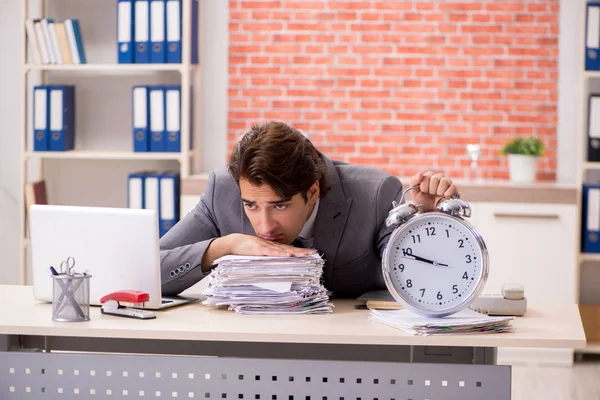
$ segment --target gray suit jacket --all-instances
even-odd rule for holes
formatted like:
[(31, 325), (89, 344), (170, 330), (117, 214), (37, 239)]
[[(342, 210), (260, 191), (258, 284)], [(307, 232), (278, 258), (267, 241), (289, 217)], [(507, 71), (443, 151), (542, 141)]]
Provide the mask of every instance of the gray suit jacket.
[[(314, 247), (323, 253), (326, 261), (324, 271), (324, 284), (338, 297), (356, 297), (369, 290), (386, 288), (381, 271), (381, 255), (392, 229), (385, 229), (385, 219), (394, 199), (398, 201), (402, 190), (400, 180), (379, 170), (336, 162), (323, 156), (328, 172), (330, 191), (321, 199), (314, 229)], [(160, 247), (162, 291), (164, 295), (175, 295), (201, 280), (206, 274), (202, 272), (201, 264), (204, 253), (213, 239), (233, 233), (256, 234), (245, 214), (238, 186), (226, 169), (211, 172), (206, 190), (193, 210), (163, 236), (160, 241)]]

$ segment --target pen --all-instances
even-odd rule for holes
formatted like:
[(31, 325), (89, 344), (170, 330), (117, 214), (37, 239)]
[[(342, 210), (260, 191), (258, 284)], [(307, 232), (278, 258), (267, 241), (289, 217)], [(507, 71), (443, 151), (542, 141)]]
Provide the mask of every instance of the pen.
[(50, 270), (53, 276), (54, 275), (56, 276), (59, 275), (58, 273), (53, 266), (50, 266)]

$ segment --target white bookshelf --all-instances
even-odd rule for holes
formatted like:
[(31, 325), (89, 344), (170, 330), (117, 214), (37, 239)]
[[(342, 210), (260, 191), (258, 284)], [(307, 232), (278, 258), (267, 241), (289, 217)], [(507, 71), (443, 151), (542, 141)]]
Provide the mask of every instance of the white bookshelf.
[(54, 152), (50, 151), (44, 152), (25, 152), (25, 158), (46, 159), (78, 159), (101, 160), (175, 160), (183, 162), (185, 158), (193, 158), (194, 154), (190, 152), (186, 152), (182, 153), (178, 152), (145, 152), (109, 151), (96, 151), (74, 150), (65, 152)]
[[(164, 170), (178, 169), (182, 179), (197, 172), (201, 146), (200, 123), (201, 97), (200, 82), (201, 66), (192, 64), (191, 18), (192, 0), (182, 0), (182, 64), (117, 64), (116, 24), (117, 2), (113, 0), (106, 1), (56, 0), (24, 0), (21, 7), (23, 26), (20, 40), (22, 73), (21, 86), (23, 94), (21, 108), (21, 153), (22, 157), (21, 180), (24, 188), (28, 182), (39, 179), (46, 179), (49, 201), (54, 204), (115, 206), (126, 207), (127, 182), (123, 177), (132, 172), (149, 169)], [(134, 85), (181, 85), (181, 152), (134, 152), (131, 118), (131, 92)], [(33, 151), (32, 104), (32, 89), (34, 85), (59, 83), (76, 85), (76, 139), (74, 151), (50, 152)], [(28, 46), (24, 21), (30, 18), (47, 18), (63, 21), (68, 18), (79, 18), (88, 63), (77, 65), (55, 65), (35, 64)], [(20, 213), (21, 248), (20, 259), (20, 284), (29, 284), (28, 270), (30, 242), (27, 236), (24, 191), (22, 189)], [(73, 182), (79, 169), (83, 175), (82, 182)], [(198, 46), (202, 41), (202, 25), (198, 29)], [(89, 181), (99, 182), (96, 188)], [(96, 92), (101, 100), (97, 101), (94, 96)], [(59, 201), (53, 200), (54, 193)], [(198, 24), (202, 21), (198, 14)], [(77, 190), (83, 185), (85, 189)]]
[[(582, 303), (581, 281), (582, 277), (582, 270), (585, 263), (598, 267), (597, 273), (600, 273), (600, 254), (588, 253), (583, 253), (581, 250), (582, 197), (583, 189), (582, 185), (590, 180), (590, 175), (600, 177), (600, 162), (591, 162), (587, 161), (588, 106), (590, 93), (600, 93), (600, 71), (586, 71), (584, 59), (586, 39), (586, 7), (587, 1), (583, 1), (584, 6), (581, 15), (582, 21), (580, 25), (580, 36), (578, 41), (581, 55), (580, 62), (580, 78), (579, 82), (580, 86), (578, 103), (579, 113), (578, 129), (575, 134), (577, 143), (576, 150), (576, 157), (578, 164), (576, 181), (577, 185), (577, 222), (578, 227), (577, 231), (579, 247), (577, 261), (577, 291), (579, 303)], [(585, 353), (596, 354), (600, 353), (600, 342), (588, 342), (586, 346), (575, 351), (579, 353)]]

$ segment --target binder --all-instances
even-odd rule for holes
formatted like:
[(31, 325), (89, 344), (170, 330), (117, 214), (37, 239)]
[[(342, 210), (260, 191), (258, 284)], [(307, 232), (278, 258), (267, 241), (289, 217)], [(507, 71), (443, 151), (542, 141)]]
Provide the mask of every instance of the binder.
[(50, 64), (56, 64), (57, 62), (56, 57), (54, 53), (54, 47), (52, 43), (48, 25), (51, 22), (53, 22), (53, 19), (46, 19), (48, 18), (40, 20), (40, 21), (44, 44), (46, 49)]
[(593, 94), (589, 96), (588, 113), (588, 122), (587, 145), (587, 161), (600, 161), (600, 94), (595, 95)]
[(33, 124), (34, 132), (33, 151), (49, 151), (49, 145), (49, 91), (47, 86), (34, 86), (33, 107)]
[(600, 2), (589, 2), (586, 6), (586, 43), (585, 47), (586, 49), (585, 58), (585, 70), (600, 70)]
[(43, 64), (50, 64), (50, 59), (48, 50), (47, 45), (43, 31), (41, 20), (34, 20), (34, 28), (35, 34), (40, 52), (41, 60)]
[(145, 209), (145, 181), (146, 175), (142, 172), (138, 172), (129, 174), (128, 179), (128, 208), (139, 209)]
[(134, 23), (134, 9), (133, 4), (134, 0), (118, 0), (117, 7), (117, 30), (118, 52), (118, 63), (123, 64), (127, 64), (134, 63), (134, 41), (133, 37)]
[(191, 7), (192, 12), (191, 27), (191, 64), (199, 64), (199, 12), (200, 8), (199, 4), (199, 0), (192, 0)]
[(145, 174), (144, 191), (144, 208), (147, 209), (155, 210), (157, 214), (159, 221), (160, 219), (160, 197), (159, 193), (160, 189), (159, 186), (160, 174), (153, 172), (148, 172)]
[(34, 21), (33, 19), (28, 19), (25, 24), (26, 28), (28, 46), (31, 52), (33, 61), (36, 64), (42, 64), (42, 58), (41, 54), (40, 45), (37, 38), (35, 30)]
[(135, 40), (135, 52), (134, 57), (135, 63), (149, 63), (150, 61), (149, 50), (148, 49), (150, 44), (149, 40), (150, 28), (150, 23), (149, 16), (150, 18), (149, 1), (147, 0), (135, 0), (134, 21), (134, 28), (135, 32), (134, 36)]
[(74, 149), (75, 121), (75, 95), (74, 86), (71, 85), (67, 86), (51, 86), (49, 90), (50, 114), (49, 124), (50, 126), (50, 134), (49, 149), (52, 151), (65, 151)]
[(52, 20), (48, 20), (47, 26), (50, 42), (51, 47), (55, 58), (56, 64), (62, 65), (64, 62), (59, 43), (57, 31), (55, 22)]
[(585, 253), (600, 253), (600, 184), (583, 184), (582, 214), (582, 251)]
[(56, 23), (55, 25), (57, 33), (57, 39), (59, 43), (60, 50), (63, 58), (63, 63), (68, 65), (73, 64), (73, 59), (69, 47), (69, 43), (65, 25), (64, 23)]
[(149, 132), (148, 97), (148, 86), (134, 86), (132, 91), (133, 137), (133, 142), (134, 152), (146, 152), (150, 151)]
[(165, 152), (165, 142), (163, 138), (165, 134), (165, 112), (164, 89), (162, 86), (151, 86), (149, 90), (150, 118), (150, 151), (155, 152)]
[(64, 22), (69, 42), (69, 46), (73, 60), (73, 64), (83, 64), (87, 63), (84, 48), (83, 40), (79, 23), (78, 19), (68, 19)]
[(178, 172), (166, 172), (160, 176), (159, 180), (160, 190), (160, 195), (159, 230), (159, 234), (161, 237), (165, 234), (176, 224), (179, 219), (179, 198), (180, 176)]
[(171, 152), (180, 152), (181, 148), (181, 86), (168, 86), (163, 89), (165, 89), (165, 99), (166, 133), (163, 138), (165, 142), (164, 151)]
[(150, 0), (150, 46), (151, 44), (150, 59), (150, 63), (165, 63), (166, 59), (165, 36), (166, 32), (165, 25), (166, 16), (165, 5), (165, 0)]
[(167, 63), (181, 63), (182, 59), (181, 38), (181, 29), (182, 31), (181, 22), (181, 0), (166, 0), (166, 24), (167, 46)]

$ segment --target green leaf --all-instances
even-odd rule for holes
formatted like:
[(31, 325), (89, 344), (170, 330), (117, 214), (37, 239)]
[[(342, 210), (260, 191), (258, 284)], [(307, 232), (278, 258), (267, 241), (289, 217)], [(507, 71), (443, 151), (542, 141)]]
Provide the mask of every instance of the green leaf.
[(519, 154), (524, 155), (539, 156), (543, 155), (545, 149), (543, 144), (539, 138), (535, 137), (519, 137), (521, 138), (516, 138), (506, 143), (500, 150), (501, 154)]

